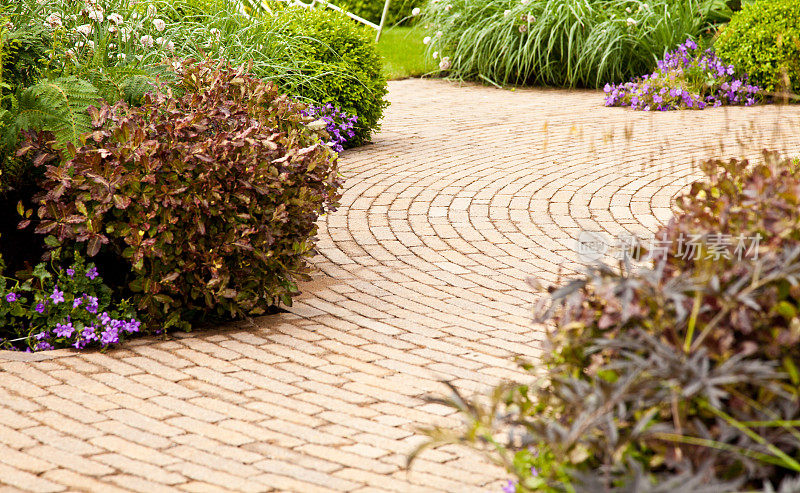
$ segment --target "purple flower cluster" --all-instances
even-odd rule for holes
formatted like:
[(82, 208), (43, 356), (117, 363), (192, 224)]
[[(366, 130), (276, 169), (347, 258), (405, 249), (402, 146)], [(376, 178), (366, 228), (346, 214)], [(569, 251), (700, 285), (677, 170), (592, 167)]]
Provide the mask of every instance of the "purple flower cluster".
[[(34, 276), (38, 281), (38, 285), (28, 282), (21, 284), (17, 280), (17, 287), (0, 291), (0, 326), (12, 327), (18, 335), (26, 337), (4, 337), (0, 339), (2, 346), (20, 350), (27, 346), (26, 350), (41, 351), (70, 346), (81, 349), (92, 343), (96, 343), (104, 347), (121, 342), (125, 335), (140, 332), (142, 324), (130, 316), (135, 313), (125, 300), (114, 309), (110, 304), (110, 289), (104, 285), (96, 267), (92, 265), (85, 269), (82, 258), (77, 258), (76, 263), (63, 271), (57, 270), (52, 274), (48, 273), (46, 264), (39, 264), (34, 271)], [(19, 295), (19, 291), (28, 291), (32, 296), (29, 303)]]
[(75, 336), (75, 340), (70, 344), (75, 348), (82, 349), (92, 342), (97, 341), (104, 347), (119, 343), (121, 334), (129, 334), (139, 332), (142, 323), (132, 318), (129, 320), (112, 318), (106, 311), (96, 316), (96, 323), (86, 326), (78, 333), (69, 317), (62, 323), (57, 324), (52, 334), (46, 330), (34, 335), (34, 339), (38, 342), (35, 348), (36, 351), (51, 350), (55, 347), (47, 341), (53, 337), (69, 339)]
[(341, 152), (348, 140), (355, 136), (354, 127), (358, 119), (356, 115), (350, 116), (329, 103), (323, 106), (310, 106), (302, 112), (306, 116), (319, 119), (326, 123), (326, 129), (332, 139), (328, 144), (334, 151)]
[(709, 106), (716, 107), (724, 105), (740, 105), (751, 106), (761, 101), (761, 89), (757, 86), (749, 84), (747, 76), (736, 77), (734, 67), (721, 61), (712, 50), (701, 50), (695, 42), (689, 39), (658, 62), (656, 71), (624, 84), (616, 85), (606, 84), (604, 91), (606, 95), (605, 105), (628, 107), (636, 110), (653, 111), (665, 111), (684, 108), (703, 109)]

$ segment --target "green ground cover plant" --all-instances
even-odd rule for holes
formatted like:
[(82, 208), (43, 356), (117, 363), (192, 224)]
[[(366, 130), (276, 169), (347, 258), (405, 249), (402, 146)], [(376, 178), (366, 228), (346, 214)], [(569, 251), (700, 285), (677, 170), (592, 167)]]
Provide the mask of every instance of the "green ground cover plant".
[(439, 61), (441, 70), (450, 78), (482, 80), (497, 85), (514, 84), (547, 85), (570, 87), (601, 87), (606, 83), (615, 83), (651, 71), (657, 60), (687, 38), (697, 39), (730, 14), (730, 8), (723, 2), (712, 0), (656, 0), (634, 1), (578, 0), (431, 0), (424, 9), (420, 22), (429, 28), (426, 40), (428, 53)]
[(749, 74), (754, 82), (760, 85), (769, 93), (790, 92), (800, 95), (800, 0), (760, 0), (751, 3), (735, 14), (728, 25), (723, 29), (714, 46), (719, 56)]
[[(548, 345), (543, 352), (544, 372), (530, 364), (531, 384), (501, 384), (488, 399), (463, 397), (454, 389), (454, 397), (432, 399), (457, 409), (467, 422), (463, 429), (430, 428), (431, 444), (458, 443), (476, 447), (507, 468), (513, 476), (504, 492), (559, 491), (586, 492), (667, 491), (796, 491), (800, 483), (800, 370), (800, 240), (799, 217), (800, 162), (767, 152), (760, 162), (710, 160), (701, 166), (707, 177), (678, 201), (679, 214), (655, 235), (659, 244), (646, 253), (653, 265), (639, 269), (594, 267), (586, 276), (550, 290), (537, 309), (537, 320), (548, 327)], [(691, 242), (692, 254), (684, 253)]]

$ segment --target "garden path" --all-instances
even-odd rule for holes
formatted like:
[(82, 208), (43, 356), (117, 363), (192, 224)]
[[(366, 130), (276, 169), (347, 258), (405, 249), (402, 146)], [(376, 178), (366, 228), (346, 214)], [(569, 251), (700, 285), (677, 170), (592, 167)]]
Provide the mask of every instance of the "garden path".
[(692, 160), (711, 155), (755, 154), (761, 146), (800, 150), (800, 108), (759, 107), (648, 114), (601, 106), (602, 94), (592, 91), (530, 90), (507, 91), (440, 81), (410, 80), (389, 83), (391, 105), (374, 144), (344, 153), (340, 163), (346, 182), (341, 208), (320, 221), (318, 273), (289, 312), (164, 340), (140, 339), (108, 353), (59, 351), (38, 355), (0, 354), (0, 490), (61, 491), (213, 491), (498, 491), (505, 473), (474, 454), (446, 446), (423, 454), (410, 474), (403, 468), (406, 456), (422, 439), (416, 426), (458, 423), (448, 408), (422, 401), (425, 394), (445, 392), (442, 378), (469, 392), (482, 390), (504, 378), (521, 378), (511, 355), (536, 359), (543, 333), (530, 324), (529, 309), (535, 298), (524, 281), (530, 275), (550, 284), (580, 268), (574, 244), (581, 230), (646, 234), (670, 218), (672, 199), (697, 175)]

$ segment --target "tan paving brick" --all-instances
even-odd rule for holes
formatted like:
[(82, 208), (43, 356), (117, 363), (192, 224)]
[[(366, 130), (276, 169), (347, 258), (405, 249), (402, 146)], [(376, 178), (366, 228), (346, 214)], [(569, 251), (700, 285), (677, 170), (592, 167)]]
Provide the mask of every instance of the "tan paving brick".
[(61, 485), (11, 466), (5, 464), (0, 461), (0, 485), (18, 488), (23, 491), (52, 492), (63, 491), (67, 489), (64, 485)]
[(100, 493), (121, 493), (128, 492), (131, 490), (124, 488), (116, 487), (103, 480), (99, 480), (92, 478), (80, 473), (65, 469), (55, 469), (47, 472), (40, 477), (68, 487), (70, 491), (88, 491)]
[(74, 471), (78, 473), (93, 476), (100, 476), (112, 473), (115, 471), (101, 463), (94, 460), (47, 445), (43, 445), (26, 449), (26, 453), (46, 461)]
[(173, 485), (185, 482), (187, 479), (180, 474), (168, 471), (164, 468), (140, 461), (115, 453), (108, 453), (94, 456), (93, 459), (114, 468), (112, 471), (117, 470), (135, 477), (143, 478), (149, 481), (160, 483), (166, 485)]
[[(800, 149), (800, 107), (765, 107), (649, 115), (603, 106), (600, 92), (521, 89), (513, 92), (432, 80), (390, 82), (389, 108), (374, 144), (342, 153), (339, 167), (346, 178), (340, 208), (319, 219), (317, 271), (287, 312), (165, 338), (141, 338), (105, 353), (61, 351), (33, 362), (0, 355), (0, 483), (14, 489), (100, 491), (107, 487), (138, 491), (448, 491), (499, 491), (506, 473), (469, 450), (447, 446), (425, 451), (410, 474), (404, 470), (406, 456), (425, 439), (413, 430), (432, 424), (455, 426), (461, 421), (451, 408), (423, 402), (424, 394), (447, 392), (438, 379), (446, 378), (470, 394), (502, 379), (530, 379), (512, 360), (518, 354), (535, 362), (543, 347), (543, 327), (529, 324), (529, 309), (536, 297), (524, 282), (531, 274), (546, 283), (558, 283), (582, 269), (574, 244), (581, 229), (646, 234), (670, 219), (674, 197), (699, 176), (692, 161), (711, 154), (757, 156), (761, 148)], [(472, 99), (483, 102), (465, 113), (448, 110)]]

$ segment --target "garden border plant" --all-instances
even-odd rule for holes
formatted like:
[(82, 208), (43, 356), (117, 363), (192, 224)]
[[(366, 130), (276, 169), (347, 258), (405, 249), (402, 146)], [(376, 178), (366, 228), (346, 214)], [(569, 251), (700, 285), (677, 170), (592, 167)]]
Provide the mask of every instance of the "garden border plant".
[[(432, 439), (410, 457), (410, 462), (423, 448), (444, 442), (478, 447), (513, 475), (505, 492), (554, 491), (594, 492), (601, 491), (795, 491), (800, 485), (800, 369), (800, 195), (800, 161), (765, 152), (761, 162), (709, 160), (701, 166), (707, 177), (677, 202), (682, 211), (655, 235), (659, 242), (673, 247), (648, 252), (654, 264), (636, 271), (596, 266), (586, 276), (554, 289), (539, 303), (537, 321), (547, 325), (548, 346), (543, 353), (544, 373), (537, 373), (530, 363), (522, 366), (532, 374), (531, 384), (503, 383), (487, 399), (463, 397), (453, 386), (454, 397), (431, 399), (458, 410), (467, 423), (460, 431), (434, 427), (425, 431)], [(758, 251), (742, 259), (721, 253), (711, 245), (722, 235), (760, 238)], [(696, 238), (694, 255), (679, 255), (674, 249), (685, 238)]]

